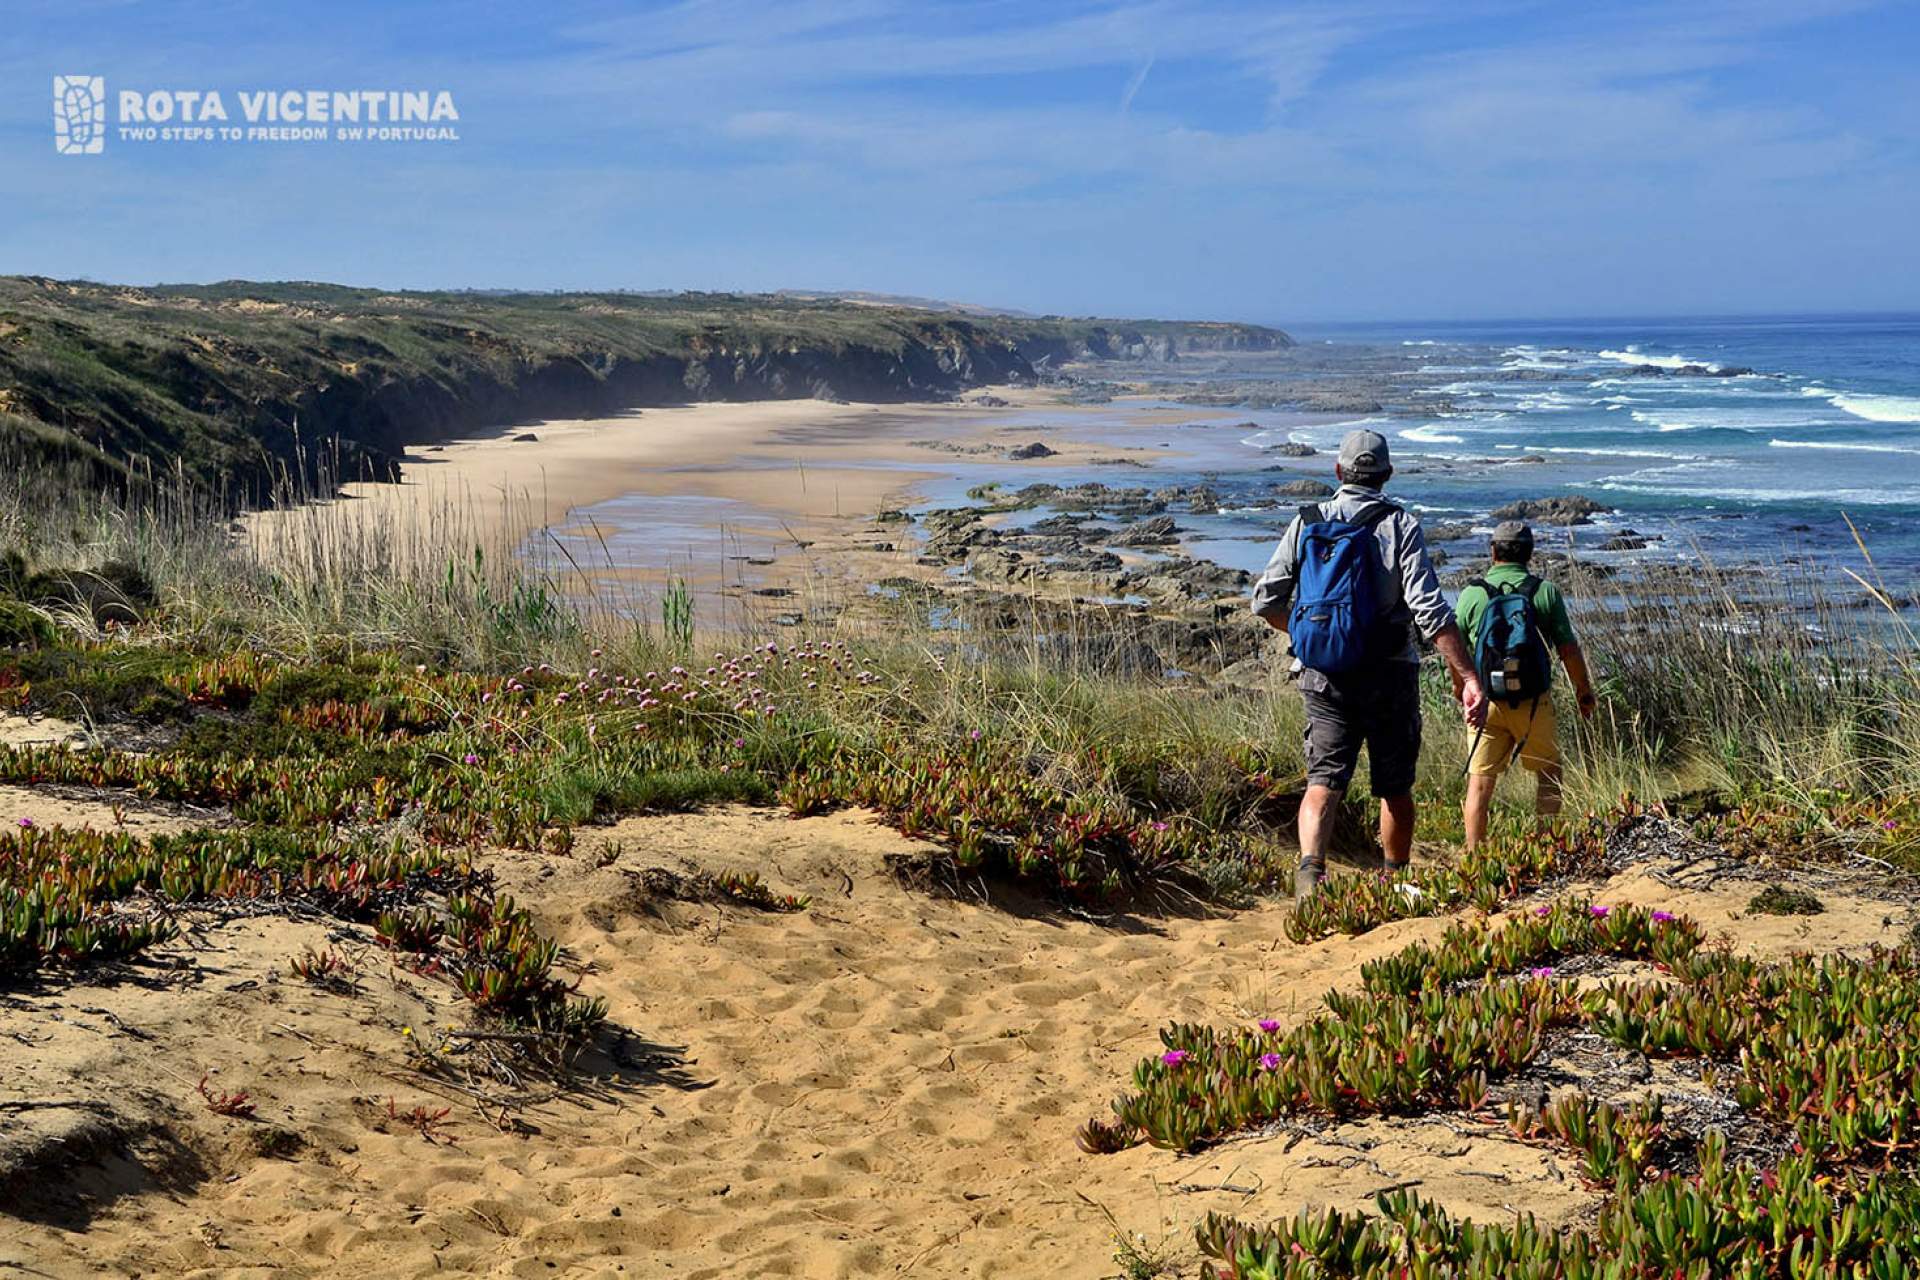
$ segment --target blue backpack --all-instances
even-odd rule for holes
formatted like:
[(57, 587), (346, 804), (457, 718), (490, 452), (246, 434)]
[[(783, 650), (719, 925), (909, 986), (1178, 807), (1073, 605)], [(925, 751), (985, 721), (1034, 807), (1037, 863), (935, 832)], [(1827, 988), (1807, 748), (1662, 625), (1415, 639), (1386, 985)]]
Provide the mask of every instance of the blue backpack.
[(1318, 505), (1301, 508), (1294, 603), (1287, 628), (1294, 655), (1305, 667), (1328, 674), (1349, 672), (1380, 656), (1383, 641), (1381, 619), (1384, 610), (1378, 587), (1381, 559), (1373, 528), (1398, 509), (1388, 504), (1375, 503), (1350, 520), (1326, 519)]
[(1546, 695), (1552, 676), (1551, 657), (1541, 630), (1534, 600), (1542, 580), (1530, 574), (1514, 587), (1494, 588), (1483, 578), (1469, 583), (1487, 593), (1488, 602), (1475, 645), (1475, 667), (1488, 697), (1514, 707)]

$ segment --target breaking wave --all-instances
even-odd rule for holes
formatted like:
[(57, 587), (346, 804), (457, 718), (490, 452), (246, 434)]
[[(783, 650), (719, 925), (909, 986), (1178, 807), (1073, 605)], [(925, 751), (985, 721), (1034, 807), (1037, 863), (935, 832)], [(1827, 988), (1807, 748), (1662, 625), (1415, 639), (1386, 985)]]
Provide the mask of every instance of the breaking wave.
[(1870, 421), (1894, 423), (1920, 423), (1920, 398), (1858, 392), (1834, 391), (1814, 383), (1801, 389), (1801, 395), (1826, 399), (1829, 403), (1855, 417)]
[(1662, 355), (1642, 353), (1636, 345), (1631, 344), (1623, 350), (1603, 350), (1598, 353), (1602, 359), (1630, 365), (1643, 365), (1675, 370), (1690, 367), (1699, 367), (1715, 371), (1722, 367), (1715, 362), (1678, 355)]

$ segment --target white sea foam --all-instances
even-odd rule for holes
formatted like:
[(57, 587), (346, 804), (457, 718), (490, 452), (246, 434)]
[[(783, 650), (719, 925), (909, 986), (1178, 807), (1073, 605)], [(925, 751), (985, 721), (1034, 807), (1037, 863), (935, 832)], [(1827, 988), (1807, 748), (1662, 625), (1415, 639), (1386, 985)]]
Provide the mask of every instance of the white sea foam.
[(1769, 440), (1769, 447), (1778, 448), (1832, 450), (1885, 454), (1920, 455), (1920, 448), (1850, 442), (1785, 440), (1776, 438)]
[(1401, 345), (1406, 346), (1416, 346), (1429, 347), (1439, 345), (1435, 340), (1403, 340)]
[(1801, 389), (1802, 396), (1822, 398), (1851, 415), (1869, 421), (1896, 423), (1920, 423), (1920, 397), (1909, 397), (1859, 392), (1834, 391), (1818, 384), (1811, 384)]
[(1674, 432), (1711, 429), (1746, 431), (1769, 429), (1814, 427), (1830, 421), (1823, 413), (1779, 406), (1748, 409), (1720, 408), (1655, 408), (1630, 410), (1630, 417), (1636, 422), (1663, 432)]
[(1752, 487), (1729, 487), (1717, 483), (1709, 487), (1623, 479), (1597, 481), (1590, 487), (1616, 492), (1685, 497), (1711, 502), (1717, 500), (1740, 502), (1805, 502), (1838, 503), (1855, 506), (1905, 505), (1920, 501), (1920, 489), (1911, 488), (1878, 490), (1854, 488), (1840, 489), (1825, 488), (1807, 489)]
[(1684, 415), (1679, 411), (1671, 410), (1649, 411), (1634, 410), (1629, 414), (1634, 421), (1654, 428), (1663, 433), (1694, 430), (1721, 425), (1707, 414), (1708, 420), (1703, 420), (1700, 414)]
[(1677, 355), (1662, 355), (1641, 353), (1636, 344), (1631, 344), (1624, 350), (1602, 350), (1598, 354), (1603, 359), (1630, 365), (1643, 365), (1675, 370), (1690, 366), (1698, 366), (1715, 372), (1722, 366), (1710, 361)]
[(1465, 443), (1464, 437), (1442, 431), (1439, 424), (1425, 424), (1420, 426), (1401, 430), (1397, 433), (1401, 438), (1422, 443), (1447, 444), (1458, 444)]
[(1555, 370), (1564, 369), (1579, 362), (1579, 354), (1570, 349), (1562, 348), (1541, 349), (1530, 344), (1522, 344), (1505, 349), (1501, 368), (1512, 370)]
[(1656, 466), (1601, 478), (1591, 483), (1593, 488), (1617, 492), (1683, 497), (1710, 503), (1720, 500), (1739, 502), (1815, 502), (1873, 506), (1908, 504), (1920, 499), (1920, 488), (1904, 487), (1861, 488), (1744, 486), (1732, 483), (1728, 471), (1738, 475), (1754, 475), (1751, 465), (1734, 460), (1718, 458), (1683, 464)]
[(1705, 455), (1659, 450), (1625, 449), (1591, 446), (1498, 446), (1503, 448), (1518, 447), (1529, 453), (1576, 455), (1611, 458), (1651, 459), (1677, 461), (1702, 461)]

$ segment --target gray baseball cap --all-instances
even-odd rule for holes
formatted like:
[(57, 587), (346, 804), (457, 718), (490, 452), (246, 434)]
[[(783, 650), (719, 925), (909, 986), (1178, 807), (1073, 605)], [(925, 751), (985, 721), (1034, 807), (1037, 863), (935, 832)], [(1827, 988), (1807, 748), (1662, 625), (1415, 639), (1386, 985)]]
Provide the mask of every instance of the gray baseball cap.
[(1346, 474), (1361, 476), (1379, 476), (1391, 471), (1392, 467), (1387, 438), (1377, 432), (1365, 429), (1355, 429), (1347, 434), (1342, 443), (1338, 456), (1338, 464)]
[(1517, 544), (1531, 547), (1534, 541), (1533, 530), (1521, 520), (1505, 520), (1496, 525), (1491, 537), (1491, 542), (1498, 544)]

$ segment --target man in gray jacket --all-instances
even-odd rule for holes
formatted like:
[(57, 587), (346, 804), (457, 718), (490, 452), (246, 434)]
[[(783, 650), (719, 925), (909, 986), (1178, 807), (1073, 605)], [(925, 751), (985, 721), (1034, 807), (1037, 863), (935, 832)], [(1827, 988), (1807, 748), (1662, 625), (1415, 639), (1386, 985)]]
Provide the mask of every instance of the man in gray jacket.
[[(1344, 439), (1335, 469), (1341, 488), (1317, 507), (1316, 520), (1370, 522), (1379, 553), (1375, 597), (1380, 603), (1378, 638), (1359, 667), (1336, 674), (1310, 669), (1295, 660), (1306, 716), (1307, 787), (1298, 814), (1300, 861), (1295, 880), (1296, 899), (1305, 900), (1323, 880), (1333, 817), (1354, 776), (1362, 746), (1369, 752), (1371, 790), (1381, 803), (1379, 837), (1388, 871), (1404, 868), (1410, 859), (1415, 815), (1412, 793), (1420, 750), (1419, 651), (1412, 634), (1415, 630), (1438, 650), (1455, 678), (1467, 723), (1477, 726), (1485, 714), (1485, 696), (1433, 567), (1418, 518), (1380, 492), (1393, 473), (1387, 439), (1372, 430), (1354, 430)], [(1297, 578), (1303, 515), (1295, 515), (1252, 593), (1252, 611), (1276, 630), (1286, 631)]]

